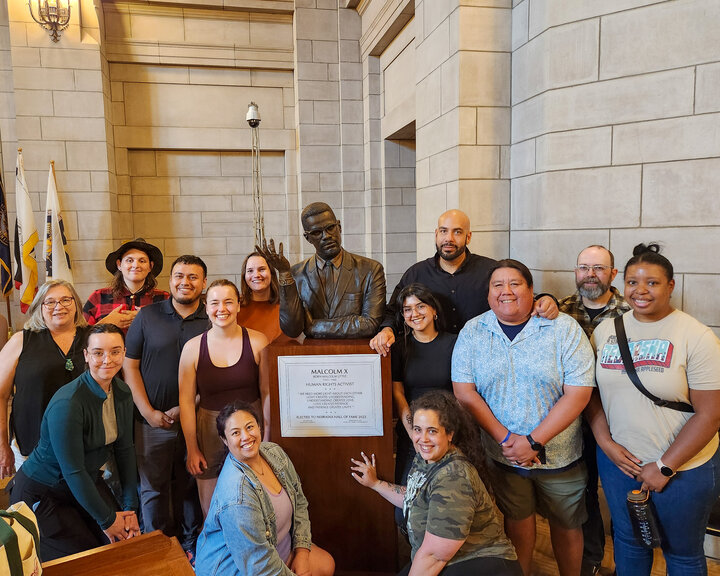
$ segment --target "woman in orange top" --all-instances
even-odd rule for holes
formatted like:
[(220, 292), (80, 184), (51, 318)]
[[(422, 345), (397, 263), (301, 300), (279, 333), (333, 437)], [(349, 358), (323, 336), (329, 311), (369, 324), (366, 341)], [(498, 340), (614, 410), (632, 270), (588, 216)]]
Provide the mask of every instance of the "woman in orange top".
[(276, 272), (268, 265), (264, 257), (257, 252), (253, 252), (246, 257), (242, 264), (241, 289), (241, 305), (237, 318), (238, 324), (264, 333), (270, 343), (282, 334), (279, 323), (279, 292)]

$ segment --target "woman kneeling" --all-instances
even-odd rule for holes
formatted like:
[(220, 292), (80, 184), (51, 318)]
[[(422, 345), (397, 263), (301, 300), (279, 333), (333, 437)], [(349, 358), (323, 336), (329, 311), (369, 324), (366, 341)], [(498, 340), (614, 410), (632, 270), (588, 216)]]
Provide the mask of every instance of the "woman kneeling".
[(470, 417), (449, 392), (432, 391), (411, 403), (412, 439), (417, 451), (405, 487), (377, 479), (374, 454), (369, 458), (361, 452), (362, 460), (352, 459), (352, 476), (361, 484), (374, 490), (395, 506), (403, 508), (411, 547), (411, 563), (399, 574), (415, 576), (459, 576), (469, 574), (477, 576), (521, 576), (522, 572), (512, 545), (505, 535), (489, 495), (477, 471), (482, 465), (482, 457), (476, 448), (480, 445)]
[(241, 575), (268, 576), (284, 575), (333, 576), (335, 562), (328, 552), (312, 544), (307, 501), (303, 493), (299, 478), (287, 454), (277, 445), (269, 442), (261, 443), (262, 436), (261, 421), (254, 407), (248, 403), (237, 401), (226, 406), (217, 416), (217, 430), (229, 453), (216, 485), (204, 526), (197, 545), (196, 574), (200, 576), (220, 575), (225, 576)]

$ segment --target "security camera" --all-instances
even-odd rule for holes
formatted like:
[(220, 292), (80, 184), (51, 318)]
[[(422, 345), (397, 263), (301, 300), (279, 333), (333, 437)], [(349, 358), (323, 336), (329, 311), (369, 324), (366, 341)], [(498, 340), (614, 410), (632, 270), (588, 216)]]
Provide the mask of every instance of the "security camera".
[(257, 104), (251, 102), (248, 107), (248, 110), (246, 116), (246, 120), (251, 128), (255, 128), (259, 125), (261, 120), (260, 115)]

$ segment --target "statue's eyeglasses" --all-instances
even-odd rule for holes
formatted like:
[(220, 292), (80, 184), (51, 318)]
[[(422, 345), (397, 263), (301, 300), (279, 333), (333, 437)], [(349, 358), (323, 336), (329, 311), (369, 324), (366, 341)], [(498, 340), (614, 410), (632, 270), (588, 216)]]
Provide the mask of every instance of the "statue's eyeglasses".
[(314, 239), (321, 239), (324, 233), (331, 234), (335, 233), (338, 226), (337, 221), (324, 227), (317, 229), (310, 230), (305, 232), (305, 237), (310, 237)]

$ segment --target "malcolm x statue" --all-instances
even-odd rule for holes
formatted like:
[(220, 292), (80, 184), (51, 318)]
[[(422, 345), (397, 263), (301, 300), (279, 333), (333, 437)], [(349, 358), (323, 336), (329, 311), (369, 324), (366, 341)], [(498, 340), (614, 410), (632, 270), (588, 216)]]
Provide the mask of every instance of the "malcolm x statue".
[(341, 245), (341, 225), (330, 206), (321, 202), (314, 202), (305, 207), (300, 215), (305, 239), (315, 247), (315, 255), (291, 267), (290, 263), (283, 255), (283, 246), (281, 242), (276, 253), (273, 239), (256, 248), (265, 258), (269, 265), (278, 271), (280, 288), (280, 327), (285, 334), (294, 338), (304, 332), (306, 337), (343, 339), (350, 338), (368, 338), (375, 335), (384, 316), (386, 291), (385, 277), (382, 265), (376, 261), (344, 251)]

